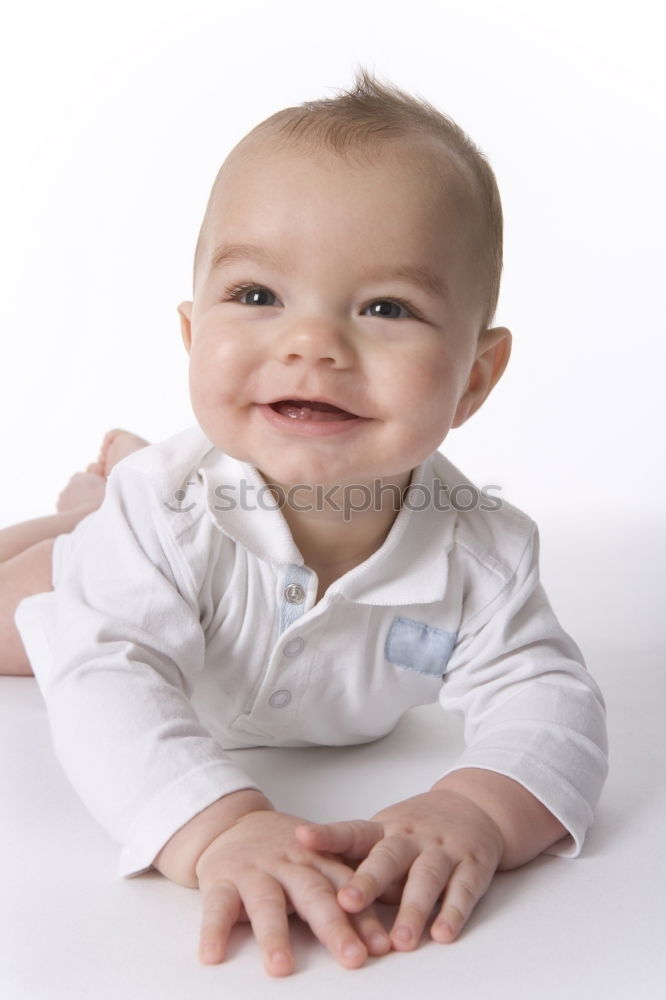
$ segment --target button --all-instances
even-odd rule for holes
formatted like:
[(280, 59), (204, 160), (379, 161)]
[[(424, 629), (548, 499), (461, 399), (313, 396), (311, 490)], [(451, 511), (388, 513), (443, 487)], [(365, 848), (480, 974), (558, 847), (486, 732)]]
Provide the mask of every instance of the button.
[(302, 652), (305, 646), (305, 641), (300, 637), (294, 637), (285, 643), (283, 650), (284, 655), (288, 657), (296, 657)]
[(274, 708), (281, 708), (285, 707), (290, 703), (292, 696), (288, 690), (282, 689), (274, 692), (269, 699), (269, 704)]
[(292, 604), (298, 604), (303, 603), (305, 596), (305, 592), (302, 586), (298, 584), (289, 584), (284, 591), (284, 595), (287, 601)]

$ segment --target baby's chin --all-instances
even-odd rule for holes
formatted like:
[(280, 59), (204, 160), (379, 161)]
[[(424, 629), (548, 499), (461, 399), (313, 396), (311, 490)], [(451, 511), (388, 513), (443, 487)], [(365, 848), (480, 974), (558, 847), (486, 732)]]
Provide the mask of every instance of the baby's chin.
[(204, 421), (199, 421), (202, 429), (215, 448), (227, 456), (256, 469), (267, 485), (277, 487), (284, 493), (301, 487), (327, 491), (336, 489), (371, 488), (380, 481), (408, 485), (413, 468), (421, 462), (421, 455), (396, 455), (392, 463), (387, 455), (383, 461), (366, 451), (363, 458), (356, 456), (355, 462), (343, 449), (319, 450), (316, 443), (301, 438), (290, 446), (276, 448), (268, 442), (262, 442), (253, 434), (254, 440), (243, 439), (243, 428), (239, 427), (236, 435), (230, 427), (207, 427)]

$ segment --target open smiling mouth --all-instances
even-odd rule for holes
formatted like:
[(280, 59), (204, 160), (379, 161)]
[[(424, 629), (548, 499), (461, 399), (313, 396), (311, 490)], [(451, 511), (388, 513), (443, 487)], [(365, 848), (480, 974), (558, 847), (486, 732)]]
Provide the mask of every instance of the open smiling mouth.
[(276, 412), (295, 421), (306, 421), (321, 423), (356, 419), (357, 415), (328, 403), (305, 400), (286, 399), (273, 402), (269, 405)]

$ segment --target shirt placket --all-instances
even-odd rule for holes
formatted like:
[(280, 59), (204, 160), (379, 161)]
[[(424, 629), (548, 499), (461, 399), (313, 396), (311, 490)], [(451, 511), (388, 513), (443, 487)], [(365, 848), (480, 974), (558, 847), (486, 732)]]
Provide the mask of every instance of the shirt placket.
[(254, 713), (256, 719), (258, 714), (262, 722), (271, 728), (288, 726), (298, 711), (301, 693), (307, 671), (306, 660), (308, 643), (304, 635), (294, 634), (283, 640), (283, 633), (291, 628), (306, 613), (313, 602), (308, 598), (314, 574), (303, 566), (293, 564), (288, 566), (282, 584), (279, 609), (279, 637), (271, 656), (266, 680)]

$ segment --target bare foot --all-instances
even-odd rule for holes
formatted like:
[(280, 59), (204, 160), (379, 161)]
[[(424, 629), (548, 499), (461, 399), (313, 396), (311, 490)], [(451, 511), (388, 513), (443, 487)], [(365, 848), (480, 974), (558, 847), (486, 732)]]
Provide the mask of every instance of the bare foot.
[(102, 467), (97, 463), (91, 463), (85, 472), (78, 472), (74, 474), (59, 495), (56, 504), (56, 508), (59, 513), (76, 509), (84, 508), (92, 511), (100, 506), (104, 497), (106, 485), (106, 479), (100, 471)]
[(122, 459), (133, 452), (148, 445), (146, 440), (122, 429), (113, 429), (105, 435), (97, 461), (90, 463), (84, 472), (76, 472), (58, 496), (56, 508), (59, 513), (79, 509), (91, 511), (100, 507), (104, 497), (107, 478), (112, 468)]
[(98, 458), (97, 464), (101, 466), (103, 475), (108, 477), (111, 470), (118, 462), (133, 452), (148, 445), (148, 441), (125, 430), (116, 428), (111, 430), (105, 435)]

